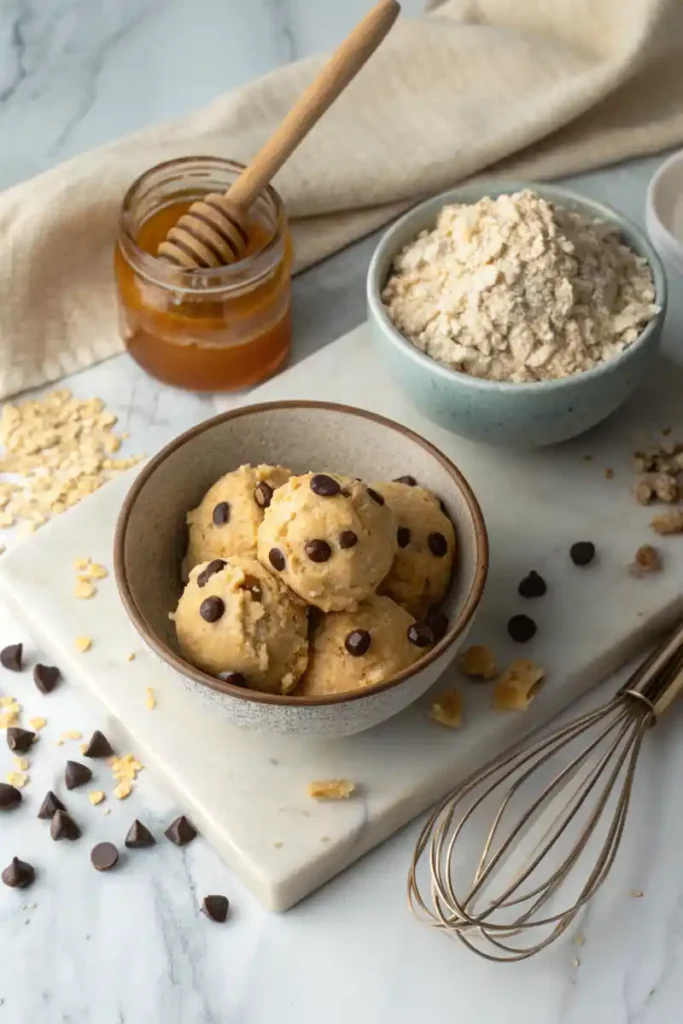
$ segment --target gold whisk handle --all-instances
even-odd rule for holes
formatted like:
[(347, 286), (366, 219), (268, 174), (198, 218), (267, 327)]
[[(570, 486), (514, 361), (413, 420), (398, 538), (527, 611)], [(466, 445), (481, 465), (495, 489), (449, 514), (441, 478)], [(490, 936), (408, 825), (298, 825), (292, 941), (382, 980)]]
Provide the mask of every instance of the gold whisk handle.
[(644, 703), (648, 707), (654, 722), (669, 708), (683, 691), (683, 621), (632, 675), (619, 691), (619, 695)]

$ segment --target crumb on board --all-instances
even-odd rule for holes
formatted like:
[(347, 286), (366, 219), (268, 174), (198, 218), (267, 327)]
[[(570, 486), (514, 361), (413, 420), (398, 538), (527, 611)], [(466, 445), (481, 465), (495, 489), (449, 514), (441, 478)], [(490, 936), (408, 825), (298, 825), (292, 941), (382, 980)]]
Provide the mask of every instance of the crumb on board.
[(640, 546), (636, 552), (634, 561), (631, 567), (631, 573), (638, 578), (661, 571), (663, 566), (661, 556), (658, 549), (648, 544)]
[(94, 806), (101, 804), (105, 799), (105, 793), (100, 790), (96, 790), (88, 793), (88, 798), (91, 804)]
[(656, 516), (652, 519), (650, 524), (652, 529), (657, 533), (661, 535), (683, 534), (683, 509), (677, 508)]
[(614, 476), (614, 471), (613, 469), (609, 467), (605, 469), (604, 474), (606, 480), (612, 480)]
[(80, 653), (86, 653), (92, 649), (92, 638), (82, 635), (76, 638), (75, 642), (75, 646), (76, 650)]
[(490, 649), (482, 645), (473, 645), (459, 654), (457, 661), (458, 666), (461, 672), (469, 677), (490, 680), (494, 678), (498, 671), (495, 656)]
[(526, 710), (534, 698), (545, 676), (544, 670), (529, 659), (522, 658), (512, 662), (495, 685), (493, 696), (493, 707), (497, 710)]
[(348, 799), (355, 790), (355, 783), (344, 779), (334, 779), (330, 780), (321, 780), (313, 781), (308, 784), (307, 790), (310, 797), (320, 800), (339, 800)]
[(644, 891), (637, 889), (631, 889), (629, 892), (629, 896), (632, 898), (642, 898), (644, 895)]
[(129, 653), (127, 657), (127, 661), (130, 662), (134, 661), (136, 657), (136, 653)]
[(75, 730), (67, 730), (61, 734), (58, 742), (63, 743), (67, 741), (78, 740), (82, 739), (82, 732)]
[(20, 772), (26, 772), (30, 765), (29, 759), (25, 757), (15, 757), (13, 760), (16, 770)]
[(14, 701), (6, 705), (4, 710), (0, 712), (0, 729), (6, 729), (16, 725), (18, 721), (21, 710), (21, 706)]
[(115, 788), (112, 793), (117, 800), (123, 800), (130, 796), (133, 787), (129, 781), (121, 781)]
[(29, 720), (29, 724), (32, 730), (37, 732), (43, 729), (47, 723), (47, 720), (43, 717), (34, 717)]
[(574, 938), (574, 944), (579, 947), (584, 946), (585, 942), (585, 938), (582, 933), (578, 933)]
[(74, 588), (74, 596), (78, 599), (86, 600), (91, 598), (97, 593), (96, 589), (90, 581), (86, 579), (81, 579), (79, 578)]
[(18, 789), (22, 789), (27, 785), (29, 778), (25, 771), (12, 771), (6, 774), (6, 782), (10, 785)]
[(153, 710), (157, 707), (156, 697), (154, 691), (151, 687), (147, 687), (146, 690), (145, 701), (145, 705), (148, 710)]
[(462, 702), (461, 693), (454, 687), (440, 692), (431, 703), (429, 711), (429, 717), (440, 724), (452, 728), (459, 728), (462, 724)]

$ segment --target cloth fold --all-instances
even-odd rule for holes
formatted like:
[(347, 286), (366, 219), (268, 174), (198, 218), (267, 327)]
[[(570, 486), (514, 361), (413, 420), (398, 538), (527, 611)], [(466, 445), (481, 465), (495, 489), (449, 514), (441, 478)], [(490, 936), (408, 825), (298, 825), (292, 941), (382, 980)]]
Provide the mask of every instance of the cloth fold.
[[(283, 169), (274, 183), (284, 198), (292, 224), (298, 270), (307, 267), (384, 224), (412, 203), (481, 172), (524, 179), (546, 179), (669, 148), (683, 140), (683, 2), (676, 0), (436, 0), (420, 18), (400, 18), (376, 54)], [(121, 351), (113, 284), (112, 257), (121, 197), (134, 178), (154, 163), (180, 156), (203, 153), (249, 161), (326, 59), (316, 56), (277, 70), (219, 99), (198, 113), (135, 134), (75, 158), (0, 195), (0, 398), (54, 379)]]

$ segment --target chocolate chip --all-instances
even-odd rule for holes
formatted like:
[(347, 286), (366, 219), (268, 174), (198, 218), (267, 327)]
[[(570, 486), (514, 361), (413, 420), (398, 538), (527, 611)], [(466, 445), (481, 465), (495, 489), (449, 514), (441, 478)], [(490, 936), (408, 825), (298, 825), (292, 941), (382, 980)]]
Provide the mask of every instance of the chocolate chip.
[(347, 635), (345, 639), (345, 647), (348, 653), (356, 658), (366, 654), (371, 644), (371, 637), (369, 632), (365, 630), (354, 630)]
[(326, 474), (315, 474), (310, 481), (310, 489), (317, 495), (321, 497), (332, 497), (340, 494), (341, 486), (338, 481)]
[(214, 507), (212, 515), (213, 523), (218, 526), (226, 525), (229, 521), (231, 512), (230, 505), (227, 501), (224, 501), (219, 503)]
[(409, 475), (405, 475), (397, 478), (392, 482), (400, 483), (410, 487), (413, 487), (417, 485), (417, 481), (413, 476)]
[(309, 559), (317, 563), (322, 563), (328, 561), (332, 553), (330, 546), (325, 540), (317, 539), (306, 541), (304, 548)]
[(535, 571), (530, 571), (528, 575), (519, 583), (518, 592), (522, 597), (529, 599), (540, 597), (546, 594), (547, 590), (547, 585), (544, 579)]
[(9, 865), (3, 870), (1, 875), (3, 883), (8, 887), (24, 889), (29, 887), (35, 881), (35, 870), (30, 864), (21, 860), (17, 857), (14, 857)]
[(369, 495), (374, 501), (380, 505), (384, 505), (385, 501), (384, 497), (372, 488), (368, 486), (367, 490)]
[(573, 563), (577, 566), (584, 567), (591, 563), (595, 556), (595, 545), (591, 542), (584, 541), (574, 543), (570, 549), (570, 557)]
[(435, 557), (442, 558), (448, 553), (448, 545), (445, 537), (440, 532), (434, 532), (429, 534), (428, 539), (428, 545), (431, 552)]
[(397, 540), (399, 548), (403, 548), (407, 547), (410, 542), (411, 536), (411, 531), (406, 527), (399, 527), (397, 533)]
[(448, 618), (440, 609), (432, 608), (426, 618), (426, 622), (433, 634), (435, 642), (439, 642), (448, 632), (449, 622)]
[(202, 571), (197, 575), (197, 583), (198, 587), (203, 588), (211, 577), (223, 569), (227, 564), (225, 560), (221, 559), (214, 559), (208, 563)]
[(283, 571), (285, 567), (286, 563), (284, 555), (280, 549), (276, 548), (272, 548), (269, 552), (269, 560), (273, 568), (277, 571)]
[(409, 626), (407, 632), (407, 637), (410, 643), (420, 648), (425, 648), (434, 644), (435, 640), (434, 634), (430, 626), (425, 623), (416, 623)]
[(16, 753), (26, 753), (31, 746), (35, 738), (36, 733), (17, 727), (7, 727), (6, 734), (7, 744), (10, 750)]
[(353, 547), (358, 543), (358, 538), (355, 532), (350, 530), (340, 532), (339, 541), (340, 548), (345, 550)]
[(55, 813), (59, 810), (64, 811), (65, 807), (61, 801), (52, 791), (48, 791), (40, 807), (37, 817), (42, 820), (52, 820)]
[(80, 763), (74, 761), (68, 760), (65, 766), (65, 783), (67, 790), (72, 790), (88, 783), (92, 778), (92, 772), (90, 768)]
[(220, 597), (214, 596), (210, 596), (202, 601), (199, 611), (201, 617), (208, 623), (213, 623), (219, 620), (223, 615), (225, 611), (225, 603)]
[(260, 581), (254, 576), (250, 574), (245, 574), (241, 584), (241, 588), (250, 592), (254, 600), (255, 601), (260, 603), (262, 599), (262, 593)]
[(3, 648), (0, 652), (0, 664), (7, 669), (13, 671), (21, 671), (22, 667), (22, 661), (23, 643), (18, 643)]
[(81, 832), (79, 827), (66, 811), (57, 810), (54, 815), (51, 823), (50, 834), (53, 840), (58, 841), (65, 839), (70, 841), (74, 841), (81, 837)]
[(135, 819), (128, 832), (125, 838), (125, 846), (130, 849), (137, 849), (148, 848), (156, 844), (154, 837), (148, 828), (137, 819)]
[(224, 895), (208, 895), (202, 901), (201, 910), (204, 915), (211, 920), (217, 923), (224, 923), (227, 919), (229, 908), (229, 900)]
[(525, 643), (532, 639), (537, 631), (537, 625), (531, 618), (523, 614), (519, 614), (512, 617), (508, 622), (507, 629), (510, 636), (515, 642), (521, 643)]
[(48, 694), (52, 692), (62, 676), (58, 667), (36, 664), (33, 670), (33, 678), (36, 686), (42, 694)]
[(92, 735), (87, 747), (83, 751), (83, 756), (96, 759), (110, 757), (114, 755), (114, 751), (107, 739), (101, 731), (96, 730)]
[(254, 490), (254, 499), (257, 505), (262, 509), (267, 509), (271, 503), (274, 491), (272, 487), (265, 481), (259, 482)]
[(95, 845), (91, 851), (91, 862), (93, 866), (97, 871), (104, 872), (109, 871), (117, 865), (119, 858), (119, 854), (115, 845), (109, 842), (103, 842)]
[(22, 800), (22, 795), (19, 789), (11, 785), (0, 782), (0, 811), (11, 810), (20, 804)]
[(247, 683), (245, 678), (241, 673), (233, 671), (228, 670), (218, 673), (217, 678), (231, 685), (242, 687), (246, 687)]
[(185, 816), (180, 816), (171, 823), (164, 833), (165, 837), (178, 846), (185, 846), (194, 840), (198, 834), (195, 828)]

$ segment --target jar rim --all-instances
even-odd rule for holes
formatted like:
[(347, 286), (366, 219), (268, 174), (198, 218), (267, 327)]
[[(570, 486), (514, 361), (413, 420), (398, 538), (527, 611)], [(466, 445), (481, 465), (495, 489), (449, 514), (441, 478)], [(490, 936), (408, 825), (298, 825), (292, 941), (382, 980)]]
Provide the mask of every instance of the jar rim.
[(281, 242), (286, 225), (284, 203), (276, 189), (269, 184), (259, 193), (270, 201), (275, 217), (275, 226), (272, 235), (262, 248), (235, 263), (215, 268), (198, 268), (191, 271), (175, 266), (142, 249), (137, 243), (132, 222), (133, 204), (151, 178), (159, 174), (193, 164), (208, 165), (241, 173), (247, 165), (227, 158), (201, 154), (173, 158), (154, 165), (136, 177), (124, 194), (119, 215), (119, 243), (123, 255), (129, 263), (134, 260), (134, 269), (155, 285), (175, 291), (198, 291), (207, 295), (214, 291), (224, 292), (236, 288), (244, 288), (245, 283), (254, 284), (272, 271), (274, 251)]

